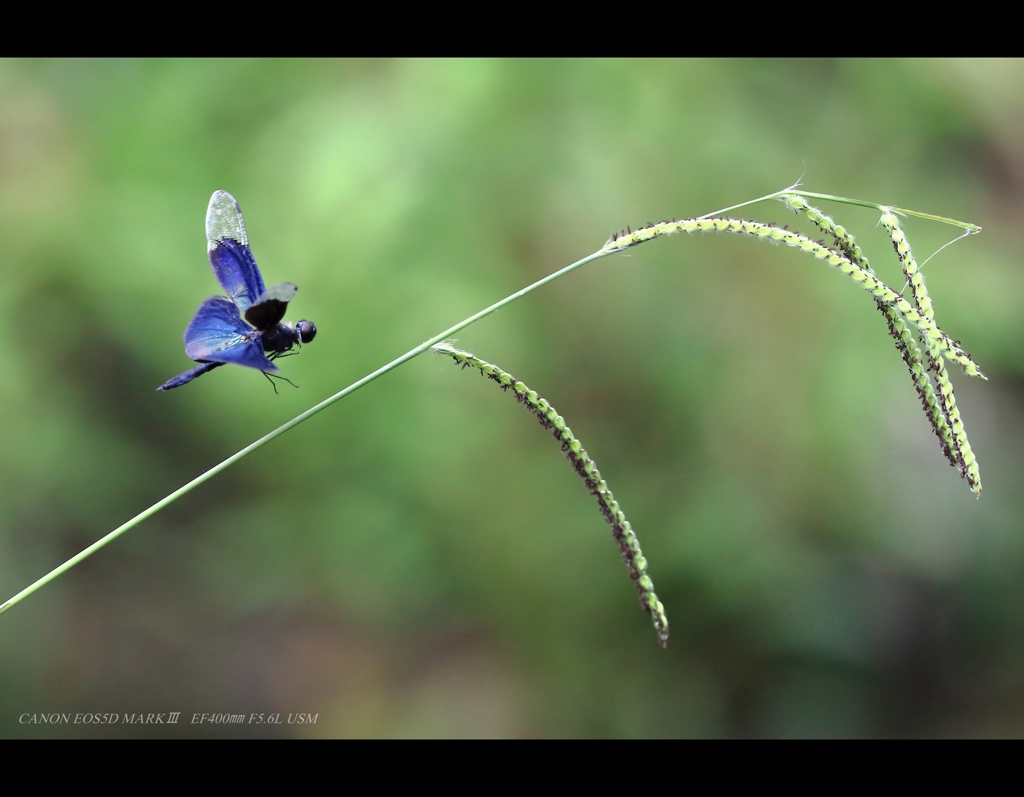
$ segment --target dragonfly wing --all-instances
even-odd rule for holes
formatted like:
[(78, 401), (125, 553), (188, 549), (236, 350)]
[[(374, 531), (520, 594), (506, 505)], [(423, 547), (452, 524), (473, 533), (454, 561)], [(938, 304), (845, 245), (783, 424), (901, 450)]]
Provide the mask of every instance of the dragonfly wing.
[(256, 339), (242, 342), (208, 355), (206, 359), (212, 362), (220, 363), (235, 364), (252, 368), (265, 372), (278, 372), (279, 368), (266, 357), (261, 339)]
[(253, 305), (244, 311), (245, 319), (256, 328), (263, 331), (276, 327), (284, 317), (288, 304), (293, 299), (298, 287), (292, 283), (279, 283), (266, 290)]
[(243, 311), (257, 302), (266, 289), (259, 270), (249, 248), (247, 235), (240, 207), (229, 193), (218, 190), (211, 196), (206, 221), (209, 259), (216, 278), (232, 301)]
[(186, 355), (197, 361), (236, 364), (261, 370), (275, 372), (279, 370), (266, 356), (260, 336), (240, 318), (238, 308), (226, 298), (217, 296), (204, 301), (187, 327), (184, 337)]

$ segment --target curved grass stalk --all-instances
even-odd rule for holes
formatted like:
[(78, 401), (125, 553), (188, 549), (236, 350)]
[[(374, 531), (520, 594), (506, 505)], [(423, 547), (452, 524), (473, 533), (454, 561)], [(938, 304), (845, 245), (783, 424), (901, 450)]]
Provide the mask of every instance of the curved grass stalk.
[(727, 217), (702, 217), (677, 221), (664, 221), (658, 224), (650, 224), (636, 231), (629, 230), (613, 235), (602, 251), (619, 252), (664, 235), (686, 232), (734, 232), (784, 244), (807, 252), (843, 272), (878, 299), (896, 308), (922, 331), (947, 356), (959, 363), (968, 375), (986, 378), (970, 356), (931, 320), (916, 309), (897, 292), (878, 279), (875, 274), (859, 265), (844, 254), (815, 241), (804, 235), (772, 224)]
[(781, 196), (785, 194), (793, 194), (808, 198), (823, 199), (851, 205), (875, 209), (883, 212), (889, 210), (906, 215), (912, 216), (960, 227), (972, 234), (980, 233), (982, 228), (977, 225), (949, 218), (907, 209), (870, 202), (862, 200), (800, 190), (795, 187), (778, 192), (775, 196)]
[(729, 212), (744, 207), (772, 199), (783, 199), (787, 196), (793, 195), (816, 199), (821, 199), (849, 205), (874, 209), (883, 212), (887, 209), (904, 215), (913, 216), (959, 227), (963, 229), (969, 234), (977, 234), (983, 231), (981, 227), (974, 224), (936, 215), (858, 199), (801, 190), (799, 181), (789, 187), (758, 198), (725, 208), (698, 218), (704, 218)]
[[(982, 376), (973, 361), (940, 330), (921, 315), (905, 300), (847, 257), (797, 234), (769, 225), (735, 219), (715, 218), (721, 214), (742, 207), (792, 194), (822, 198), (838, 202), (880, 208), (885, 206), (834, 196), (800, 191), (795, 185), (761, 197), (682, 222), (666, 222), (612, 237), (602, 248), (495, 303), (438, 334), (307, 410), (221, 462), (132, 518), (60, 565), (0, 605), (1, 614), (168, 505), (268, 443), (350, 394), (426, 351), (474, 323), (547, 284), (591, 262), (666, 234), (695, 230), (743, 232), (767, 240), (776, 240), (809, 252), (846, 273), (881, 300), (896, 307), (930, 339), (934, 339), (941, 352), (960, 363), (969, 374)], [(976, 226), (954, 220), (900, 209), (895, 210), (956, 225), (974, 232), (981, 231)]]
[(494, 381), (505, 391), (511, 389), (517, 401), (526, 405), (544, 427), (550, 429), (577, 473), (583, 480), (588, 490), (597, 500), (601, 510), (613, 531), (613, 537), (619, 545), (622, 558), (628, 567), (640, 598), (641, 607), (651, 616), (661, 647), (667, 647), (669, 626), (663, 605), (655, 593), (653, 583), (647, 573), (647, 560), (642, 554), (636, 535), (594, 462), (553, 406), (522, 382), (499, 368), (451, 345), (446, 341), (433, 346), (434, 351), (450, 356), (462, 368), (472, 366)]

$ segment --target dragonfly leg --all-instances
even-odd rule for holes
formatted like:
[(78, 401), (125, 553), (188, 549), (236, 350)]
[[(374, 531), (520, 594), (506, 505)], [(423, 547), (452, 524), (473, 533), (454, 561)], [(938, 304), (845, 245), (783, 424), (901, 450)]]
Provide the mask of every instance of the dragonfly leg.
[(273, 374), (264, 371), (263, 374), (271, 384), (276, 394), (278, 394), (277, 387), (273, 380), (278, 379), (286, 382), (295, 388), (300, 387), (287, 378), (277, 374)]

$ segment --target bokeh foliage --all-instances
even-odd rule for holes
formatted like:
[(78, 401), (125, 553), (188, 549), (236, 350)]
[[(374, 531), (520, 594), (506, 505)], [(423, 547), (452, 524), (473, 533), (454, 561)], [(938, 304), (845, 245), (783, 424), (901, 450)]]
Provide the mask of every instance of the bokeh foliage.
[[(7, 597), (129, 517), (270, 429), (461, 318), (595, 249), (623, 225), (701, 214), (784, 187), (805, 172), (806, 187), (974, 221), (986, 231), (945, 251), (924, 267), (940, 324), (972, 353), (991, 381), (952, 376), (986, 487), (979, 501), (945, 462), (873, 301), (842, 276), (794, 250), (719, 236), (670, 238), (593, 264), (462, 333), (458, 345), (514, 373), (551, 399), (589, 450), (636, 528), (673, 626), (669, 650), (657, 647), (603, 519), (546, 432), (484, 380), (427, 354), (344, 400), (193, 493), (0, 618), (0, 727), (5, 735), (636, 736), (1015, 735), (1024, 731), (1023, 314), (1019, 219), (1024, 209), (1022, 62), (872, 61), (9, 61), (0, 63), (0, 287), (10, 336), (0, 366), (0, 591)], [(153, 389), (187, 366), (180, 335), (199, 302), (218, 290), (205, 259), (204, 212), (213, 189), (236, 195), (266, 282), (293, 281), (301, 287), (288, 317), (314, 319), (321, 334), (282, 370), (302, 388), (275, 395), (258, 373), (224, 367), (168, 395)], [(318, 712), (315, 727), (27, 728), (18, 715), (45, 711)], [(875, 213), (830, 205), (890, 285), (900, 270)], [(957, 232), (913, 218), (905, 226), (920, 262)], [(778, 203), (746, 210), (757, 220), (800, 224)]]

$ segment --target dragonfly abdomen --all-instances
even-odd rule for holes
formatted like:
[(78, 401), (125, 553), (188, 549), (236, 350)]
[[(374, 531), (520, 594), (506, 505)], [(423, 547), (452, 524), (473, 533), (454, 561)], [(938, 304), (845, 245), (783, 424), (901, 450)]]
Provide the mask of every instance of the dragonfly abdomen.
[(166, 391), (186, 384), (201, 375), (225, 363), (212, 363), (203, 363), (170, 379), (161, 386), (157, 388), (157, 391)]

